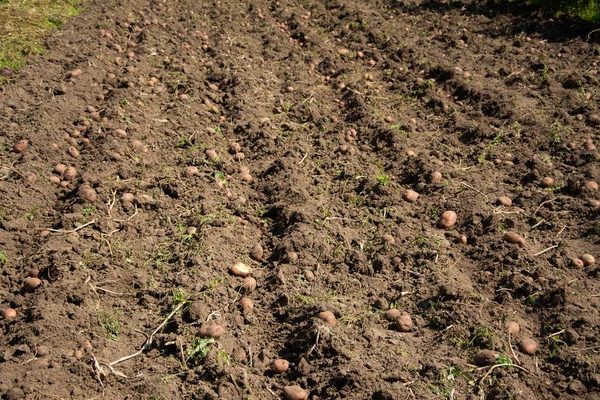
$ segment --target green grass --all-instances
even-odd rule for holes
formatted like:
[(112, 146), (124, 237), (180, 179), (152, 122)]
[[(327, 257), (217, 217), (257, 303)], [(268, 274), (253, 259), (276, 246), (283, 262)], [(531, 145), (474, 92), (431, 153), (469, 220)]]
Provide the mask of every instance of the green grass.
[(113, 341), (117, 341), (120, 334), (120, 322), (119, 320), (122, 314), (120, 310), (116, 309), (111, 310), (106, 310), (101, 312), (98, 316), (98, 322), (99, 326), (103, 329), (106, 339)]
[(7, 264), (8, 262), (8, 258), (5, 250), (1, 250), (3, 251), (0, 251), (0, 266), (3, 266)]
[(573, 16), (576, 16), (584, 20), (595, 22), (600, 22), (600, 0), (532, 0), (532, 3), (541, 7), (548, 9), (566, 13)]
[[(43, 53), (42, 39), (53, 30), (59, 27), (69, 18), (77, 15), (82, 10), (82, 0), (0, 0), (0, 48), (0, 69), (5, 68), (16, 70), (25, 64), (27, 56)], [(7, 78), (0, 73), (0, 84), (6, 83)]]

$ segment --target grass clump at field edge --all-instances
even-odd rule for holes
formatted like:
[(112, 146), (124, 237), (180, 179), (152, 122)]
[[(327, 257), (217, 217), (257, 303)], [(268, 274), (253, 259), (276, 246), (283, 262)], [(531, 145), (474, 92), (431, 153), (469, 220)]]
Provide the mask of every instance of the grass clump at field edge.
[(21, 67), (25, 62), (27, 56), (34, 54), (40, 54), (43, 50), (42, 39), (54, 29), (60, 26), (69, 18), (78, 14), (82, 8), (82, 0), (0, 0), (0, 50), (0, 85), (7, 80), (2, 74), (2, 69), (7, 68), (15, 70)]

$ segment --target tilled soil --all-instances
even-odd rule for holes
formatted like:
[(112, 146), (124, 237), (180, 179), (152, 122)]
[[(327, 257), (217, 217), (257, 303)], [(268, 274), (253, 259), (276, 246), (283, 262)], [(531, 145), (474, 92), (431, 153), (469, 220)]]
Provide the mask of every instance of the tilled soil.
[[(367, 0), (135, 1), (96, 1), (47, 40), (47, 53), (32, 60), (0, 93), (0, 306), (16, 310), (16, 317), (0, 320), (0, 391), (6, 399), (95, 398), (124, 399), (269, 399), (290, 396), (288, 386), (299, 385), (310, 399), (596, 399), (600, 395), (599, 338), (600, 269), (585, 254), (600, 257), (600, 235), (598, 70), (600, 33), (578, 20), (552, 19), (535, 9), (508, 2), (411, 2)], [(239, 261), (251, 267), (257, 289), (247, 291), (230, 269)], [(457, 223), (446, 229), (438, 222), (445, 211), (456, 211)], [(271, 365), (276, 358), (290, 361), (289, 370), (275, 374)], [(396, 323), (392, 313), (409, 314), (413, 325)], [(336, 321), (320, 319), (322, 311), (332, 311)], [(507, 322), (516, 321), (519, 331), (508, 334)], [(525, 348), (528, 340), (534, 340), (538, 350)]]

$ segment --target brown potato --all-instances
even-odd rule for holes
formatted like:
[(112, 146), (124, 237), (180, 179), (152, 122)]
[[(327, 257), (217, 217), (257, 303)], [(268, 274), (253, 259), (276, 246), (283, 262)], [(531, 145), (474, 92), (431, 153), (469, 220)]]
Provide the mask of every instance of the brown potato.
[(36, 289), (36, 288), (40, 286), (41, 282), (42, 281), (38, 278), (33, 277), (29, 277), (24, 280), (23, 284), (23, 288), (26, 293), (33, 293)]
[(281, 374), (287, 372), (289, 368), (289, 363), (287, 360), (283, 359), (278, 359), (273, 361), (271, 368), (272, 371), (277, 374)]
[(520, 329), (520, 327), (518, 323), (514, 321), (507, 321), (505, 326), (507, 331), (512, 334), (518, 333)]
[(251, 267), (241, 262), (238, 262), (231, 267), (230, 271), (233, 275), (244, 278), (250, 275), (252, 270)]
[(94, 202), (97, 198), (97, 196), (96, 191), (89, 186), (87, 185), (81, 185), (78, 190), (78, 193), (81, 198), (85, 200), (90, 202)]
[(524, 338), (521, 342), (519, 348), (520, 346), (520, 349), (524, 354), (531, 355), (535, 354), (538, 349), (538, 345), (536, 341), (532, 339), (528, 338)]
[(585, 188), (590, 190), (594, 190), (594, 191), (598, 190), (599, 186), (597, 182), (589, 180), (591, 181), (585, 181)]
[(55, 172), (62, 175), (63, 174), (64, 174), (67, 169), (67, 166), (63, 164), (57, 164), (54, 169)]
[(336, 325), (337, 321), (335, 315), (330, 311), (324, 311), (320, 313), (319, 313), (318, 317), (328, 325), (332, 327)]
[(256, 279), (250, 276), (247, 277), (243, 279), (242, 285), (244, 293), (248, 294), (253, 292), (256, 288), (257, 287), (257, 283)]
[(12, 151), (16, 153), (20, 153), (22, 152), (27, 148), (29, 143), (28, 140), (22, 139), (24, 140), (19, 140), (13, 147)]
[(506, 196), (499, 196), (496, 201), (497, 206), (498, 205), (507, 206), (512, 206), (512, 199)]
[(516, 244), (522, 247), (526, 244), (525, 240), (522, 236), (517, 233), (513, 232), (506, 232), (503, 236), (503, 240), (507, 242), (512, 244)]
[(385, 234), (382, 236), (382, 240), (386, 243), (390, 245), (394, 245), (395, 244), (395, 240), (393, 236), (389, 234)]
[(17, 314), (16, 310), (15, 310), (12, 308), (6, 308), (3, 312), (3, 318), (6, 319), (12, 319), (16, 318)]
[(307, 400), (308, 398), (308, 393), (299, 386), (295, 385), (291, 386), (285, 386), (283, 389), (284, 396), (286, 400)]
[(481, 367), (496, 364), (497, 360), (496, 356), (498, 355), (498, 352), (491, 350), (479, 350), (474, 356), (474, 364)]
[(253, 309), (254, 305), (253, 300), (247, 297), (242, 297), (240, 300), (240, 305), (244, 311), (250, 311)]
[(544, 177), (540, 182), (541, 187), (546, 188), (548, 188), (554, 185), (554, 179), (551, 177), (547, 177)]
[(575, 257), (570, 259), (570, 266), (577, 268), (583, 268), (584, 266), (584, 261), (580, 259)]
[(416, 191), (409, 189), (404, 193), (403, 198), (404, 200), (408, 202), (413, 203), (418, 199), (419, 195)]
[(442, 178), (442, 176), (441, 172), (438, 171), (434, 171), (431, 175), (429, 180), (431, 184), (432, 183), (437, 183), (441, 182)]
[(221, 325), (215, 324), (205, 324), (200, 328), (199, 333), (199, 335), (205, 337), (209, 337), (217, 339), (218, 338), (223, 335), (224, 331), (224, 329)]
[(457, 220), (457, 216), (456, 212), (449, 210), (442, 213), (438, 222), (438, 226), (445, 229), (450, 228), (455, 225), (455, 224)]
[(585, 254), (580, 257), (585, 267), (586, 266), (594, 265), (595, 263), (595, 258), (590, 254)]
[(399, 309), (393, 308), (392, 309), (386, 310), (383, 314), (384, 318), (388, 320), (389, 321), (395, 321), (399, 318), (400, 318), (402, 314)]
[(122, 194), (121, 199), (123, 203), (133, 203), (134, 199), (134, 195), (131, 193), (130, 193), (127, 192)]
[(63, 175), (65, 180), (73, 180), (77, 175), (77, 170), (73, 167), (69, 167), (64, 171), (64, 175)]
[(260, 261), (263, 257), (264, 253), (262, 246), (258, 243), (256, 244), (255, 244), (251, 250), (250, 255), (251, 258), (256, 261)]
[(410, 315), (406, 313), (403, 313), (396, 321), (396, 326), (399, 331), (403, 332), (407, 332), (411, 331), (414, 327), (414, 324)]

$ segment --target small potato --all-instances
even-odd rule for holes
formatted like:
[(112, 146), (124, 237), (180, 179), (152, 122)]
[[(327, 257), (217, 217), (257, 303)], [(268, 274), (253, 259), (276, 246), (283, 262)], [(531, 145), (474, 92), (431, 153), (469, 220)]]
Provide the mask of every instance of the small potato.
[(59, 177), (53, 175), (49, 178), (50, 182), (55, 184), (59, 184), (61, 181)]
[(64, 174), (67, 169), (67, 166), (63, 164), (57, 164), (54, 169), (55, 172), (62, 175), (63, 174)]
[(241, 145), (239, 143), (235, 142), (231, 142), (229, 146), (231, 151), (234, 153), (237, 153), (241, 151)]
[(506, 329), (510, 334), (514, 334), (519, 332), (520, 328), (519, 324), (517, 322), (513, 321), (507, 321), (505, 325)]
[(384, 242), (390, 245), (394, 245), (395, 244), (395, 240), (393, 236), (389, 234), (384, 234), (382, 237), (383, 242)]
[(15, 310), (12, 308), (6, 308), (3, 312), (3, 318), (9, 320), (7, 319), (12, 319), (16, 318), (17, 314), (16, 310)]
[(247, 276), (242, 282), (242, 286), (244, 293), (248, 294), (253, 292), (256, 288), (257, 287), (257, 283), (256, 279), (250, 276)]
[(594, 181), (586, 181), (585, 184), (585, 188), (591, 190), (597, 191), (599, 187), (598, 183)]
[(27, 293), (33, 293), (36, 289), (36, 288), (40, 286), (41, 282), (42, 281), (38, 278), (33, 277), (29, 277), (24, 280), (23, 285), (23, 290)]
[(383, 314), (384, 318), (388, 320), (389, 321), (395, 321), (399, 318), (400, 318), (402, 314), (400, 310), (395, 308), (391, 308), (393, 309), (386, 310)]
[(87, 185), (81, 185), (78, 190), (78, 193), (81, 198), (85, 200), (90, 202), (94, 202), (97, 198), (97, 194), (96, 191), (89, 186)]
[(78, 149), (73, 146), (71, 146), (68, 148), (68, 152), (72, 157), (76, 158), (80, 156), (80, 153)]
[(287, 360), (283, 359), (276, 359), (278, 360), (273, 361), (271, 368), (272, 371), (277, 374), (281, 374), (287, 372), (289, 369), (289, 363)]
[(456, 212), (450, 210), (443, 212), (438, 222), (438, 226), (445, 229), (452, 228), (450, 227), (454, 226), (457, 221), (457, 216)]
[(247, 297), (244, 297), (240, 299), (240, 305), (244, 311), (250, 311), (253, 309), (254, 305), (253, 300)]
[(516, 244), (522, 247), (523, 246), (525, 245), (525, 239), (520, 235), (514, 232), (506, 232), (503, 236), (503, 240), (507, 242), (512, 244)]
[(295, 385), (291, 386), (285, 386), (283, 389), (284, 396), (286, 400), (307, 400), (308, 398), (308, 393), (299, 386)]
[(431, 175), (429, 181), (431, 183), (437, 183), (441, 182), (442, 178), (442, 176), (441, 172), (437, 171), (434, 171)]
[(548, 188), (554, 185), (554, 179), (551, 177), (547, 177), (544, 177), (540, 182), (541, 187), (546, 188)]
[(595, 258), (590, 254), (585, 254), (580, 257), (585, 267), (586, 266), (590, 266), (595, 264)]
[(209, 337), (217, 339), (218, 338), (222, 336), (224, 332), (224, 328), (220, 325), (216, 324), (205, 324), (200, 328), (199, 333), (199, 335), (205, 337)]
[(497, 206), (498, 205), (507, 206), (512, 206), (512, 199), (506, 196), (499, 196), (496, 201)]
[(287, 261), (291, 264), (295, 264), (298, 260), (298, 255), (296, 252), (292, 251), (291, 251), (287, 253), (286, 256)]
[(207, 149), (205, 152), (206, 157), (212, 161), (214, 161), (217, 159), (217, 155), (216, 151), (211, 149)]
[(410, 315), (406, 313), (403, 313), (396, 321), (396, 325), (397, 329), (401, 332), (407, 332), (411, 331), (414, 327), (414, 324)]
[(75, 69), (71, 71), (70, 74), (71, 77), (77, 77), (82, 75), (82, 70), (80, 69)]
[(467, 244), (468, 239), (467, 236), (463, 235), (461, 235), (454, 241), (458, 244), (463, 244), (461, 245)]
[(131, 193), (130, 193), (127, 192), (122, 194), (121, 199), (123, 203), (133, 203), (134, 199), (134, 195)]
[(120, 137), (127, 137), (127, 132), (125, 130), (121, 129), (116, 129), (115, 131), (116, 135), (118, 135)]
[(250, 275), (251, 273), (251, 267), (241, 262), (238, 262), (231, 267), (230, 271), (233, 275), (244, 278)]
[(387, 116), (384, 118), (385, 122), (390, 123), (394, 122), (393, 121), (393, 118), (392, 117), (388, 115), (389, 116)]
[(410, 189), (406, 191), (403, 196), (403, 199), (408, 202), (413, 203), (418, 199), (419, 195), (416, 191)]
[(72, 167), (68, 167), (64, 172), (64, 176), (63, 174), (65, 180), (72, 180), (77, 176), (77, 172), (76, 168)]
[(345, 48), (341, 48), (339, 49), (338, 50), (338, 54), (341, 55), (346, 55), (350, 53), (351, 52), (347, 49)]
[(575, 268), (582, 268), (584, 267), (584, 263), (583, 260), (573, 257), (575, 258), (571, 258), (570, 263), (571, 266)]
[(93, 348), (92, 343), (88, 341), (84, 341), (81, 345), (80, 349), (81, 348), (84, 351), (91, 351)]
[(186, 169), (186, 175), (189, 177), (191, 177), (199, 175), (199, 169), (195, 166), (187, 166)]
[(28, 140), (22, 139), (24, 140), (20, 140), (12, 147), (13, 152), (17, 153), (21, 153), (22, 152), (27, 148), (29, 143)]
[(240, 175), (241, 180), (245, 182), (251, 182), (252, 180), (252, 176), (248, 173), (244, 173)]
[(536, 341), (532, 339), (528, 338), (526, 338), (521, 341), (520, 345), (520, 349), (524, 354), (531, 355), (535, 354), (538, 349), (538, 345)]
[(262, 260), (264, 253), (262, 246), (258, 243), (254, 245), (250, 253), (250, 256), (253, 260), (258, 261)]
[(320, 313), (319, 313), (318, 317), (328, 325), (334, 327), (337, 323), (337, 321), (335, 315), (330, 311), (324, 311)]
[(496, 364), (497, 360), (496, 355), (497, 357), (498, 353), (492, 350), (479, 350), (474, 356), (473, 360), (475, 365), (481, 367)]

